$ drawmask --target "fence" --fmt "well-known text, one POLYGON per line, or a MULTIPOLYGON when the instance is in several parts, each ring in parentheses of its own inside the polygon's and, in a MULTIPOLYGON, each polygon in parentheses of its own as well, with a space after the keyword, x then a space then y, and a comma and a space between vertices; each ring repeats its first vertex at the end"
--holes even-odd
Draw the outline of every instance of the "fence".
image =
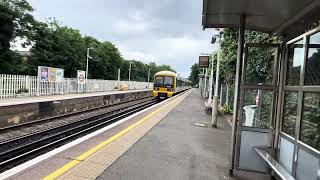
MULTIPOLYGON (((231 109, 233 108, 234 92, 234 85, 232 84, 219 84, 218 95, 219 106, 223 106, 228 105, 231 109)), ((210 82, 209 84, 210 79, 208 77, 205 81, 204 78, 200 78, 199 83, 199 87, 201 95, 204 99, 207 99, 209 96, 210 82)), ((212 97, 214 94, 215 82, 213 82, 212 97)))
POLYGON ((0 98, 10 98, 18 96, 22 94, 25 96, 34 96, 38 95, 42 96, 47 95, 64 94, 68 94, 88 92, 98 92, 111 91, 116 90, 119 84, 127 84, 131 90, 134 89, 144 89, 153 87, 153 83, 142 82, 131 81, 130 83, 127 81, 108 80, 90 79, 87 80, 87 87, 84 85, 79 85, 76 78, 66 78, 61 82, 41 82, 38 90, 38 84, 37 77, 35 76, 16 75, 0 74, 0 98), (28 91, 23 93, 24 89, 28 91), (21 93, 17 93, 20 91, 21 93), (87 90, 84 89, 87 88, 87 90))

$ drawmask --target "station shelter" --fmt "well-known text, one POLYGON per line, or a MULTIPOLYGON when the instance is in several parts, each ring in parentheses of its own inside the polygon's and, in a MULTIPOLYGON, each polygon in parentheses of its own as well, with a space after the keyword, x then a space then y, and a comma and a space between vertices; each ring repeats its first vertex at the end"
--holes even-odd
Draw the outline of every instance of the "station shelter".
POLYGON ((236 68, 232 135, 231 162, 230 175, 237 171, 250 171, 275 174, 282 179, 320 180, 320 29, 319 25, 320 17, 320 0, 262 0, 258 1, 248 0, 203 0, 202 24, 204 29, 211 28, 239 28, 238 39, 237 62, 236 68), (278 44, 255 44, 245 43, 245 30, 250 30, 268 33, 278 36, 282 41, 278 44), (252 61, 257 59, 251 57, 258 53, 262 56, 257 67, 257 62, 252 61), (259 70, 263 72, 265 78, 260 78, 252 74, 259 70), (255 94, 259 94, 261 103, 255 106, 255 94), (248 112, 251 108, 255 113, 251 122, 248 112), (268 54, 268 58, 263 57, 268 54))

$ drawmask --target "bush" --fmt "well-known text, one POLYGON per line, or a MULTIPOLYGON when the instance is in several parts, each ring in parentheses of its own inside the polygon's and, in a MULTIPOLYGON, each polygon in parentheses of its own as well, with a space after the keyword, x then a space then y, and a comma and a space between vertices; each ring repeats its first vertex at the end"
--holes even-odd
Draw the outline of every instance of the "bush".
POLYGON ((16 94, 27 93, 30 91, 26 88, 23 88, 19 89, 16 93, 16 94))
POLYGON ((232 113, 232 110, 230 105, 226 105, 226 104, 222 107, 221 111, 225 113, 232 113))

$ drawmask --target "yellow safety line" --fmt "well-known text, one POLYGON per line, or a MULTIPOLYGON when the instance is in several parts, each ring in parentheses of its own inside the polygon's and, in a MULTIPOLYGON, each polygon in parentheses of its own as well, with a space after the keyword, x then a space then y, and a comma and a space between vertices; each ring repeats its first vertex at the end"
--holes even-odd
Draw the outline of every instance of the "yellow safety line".
POLYGON ((73 160, 51 173, 45 177, 44 176, 43 180, 52 180, 57 178, 62 175, 75 166, 96 152, 100 149, 114 141, 122 136, 134 128, 148 119, 154 115, 159 112, 163 109, 172 104, 178 100, 178 98, 174 100, 163 106, 155 111, 152 112, 146 116, 135 123, 131 125, 125 129, 106 140, 107 141, 102 142, 86 152, 81 155, 77 157, 73 160))

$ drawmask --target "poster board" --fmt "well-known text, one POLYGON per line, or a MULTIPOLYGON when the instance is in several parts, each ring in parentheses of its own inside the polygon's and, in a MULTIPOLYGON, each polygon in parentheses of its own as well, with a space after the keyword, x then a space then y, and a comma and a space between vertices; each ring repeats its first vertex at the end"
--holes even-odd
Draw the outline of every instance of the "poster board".
POLYGON ((86 83, 86 81, 85 83, 86 79, 85 76, 86 72, 81 70, 78 70, 77 73, 77 80, 78 84, 82 84, 82 85, 86 83))
POLYGON ((59 68, 48 67, 44 66, 38 66, 38 78, 40 82, 62 82, 64 78, 64 70, 59 68))

